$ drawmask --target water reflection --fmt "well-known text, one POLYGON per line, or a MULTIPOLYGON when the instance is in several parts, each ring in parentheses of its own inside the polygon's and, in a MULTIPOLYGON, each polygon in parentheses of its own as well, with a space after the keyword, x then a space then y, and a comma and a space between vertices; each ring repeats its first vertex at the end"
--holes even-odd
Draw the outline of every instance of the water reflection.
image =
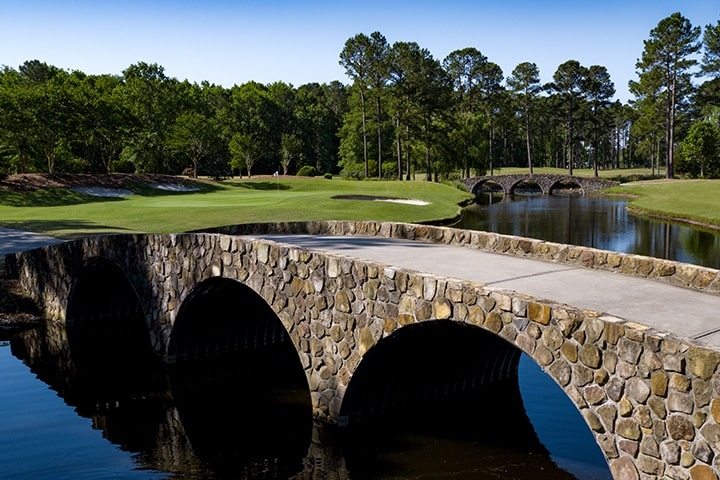
MULTIPOLYGON (((77 458, 70 466, 63 455, 45 453, 34 471, 56 471, 45 478, 91 479, 100 477, 202 479, 224 478, 257 479, 357 479, 412 477, 441 477, 487 479, 610 479, 608 469, 583 419, 552 380, 537 368, 530 375, 546 383, 521 392, 517 371, 523 371, 520 351, 503 340, 478 328, 451 322, 425 322, 398 330, 368 351, 348 387, 341 413, 348 427, 339 429, 313 422, 309 388, 297 352, 276 314, 252 289, 236 281, 217 277, 201 282, 182 303, 170 337, 167 363, 153 356, 136 294, 118 267, 100 259, 90 259, 74 284, 69 301, 66 327, 51 322, 11 337, 11 352, 83 418, 91 419, 93 429, 102 431, 102 444, 85 442, 82 433, 67 438, 61 448, 75 451, 77 458), (558 395, 567 402, 558 417, 549 417, 550 429, 560 436, 568 424, 576 426, 572 444, 559 448, 562 456, 571 450, 578 464, 569 469, 545 448, 524 405, 558 406, 558 395), (87 467, 88 458, 102 465, 107 441, 132 454, 133 467, 119 466, 110 461, 94 470, 87 467)), ((36 424, 56 422, 66 411, 38 404, 32 414, 36 424)), ((37 427, 29 453, 57 451, 58 446, 37 427)), ((0 433, 0 446, 13 443, 13 434, 0 433)), ((10 433, 22 427, 10 417, 5 427, 10 433)), ((14 402, 26 401, 20 394, 14 402)), ((53 428, 68 429, 66 423, 53 428)))
POLYGON ((585 246, 606 250, 663 258, 720 269, 720 233, 687 226, 652 220, 632 215, 627 212, 626 201, 595 197, 561 196, 531 196, 499 197, 495 195, 481 197, 481 202, 465 208, 458 227, 534 238, 561 243, 585 246))
MULTIPOLYGON (((610 479, 606 467, 580 467, 594 475, 573 475, 553 462, 526 415, 516 378, 502 380, 492 389, 476 389, 473 395, 441 397, 425 404, 421 399, 359 427, 339 430, 317 423, 309 423, 309 413, 298 406, 297 395, 278 394, 257 388, 282 376, 280 364, 262 369, 262 363, 273 363, 271 356, 255 356, 245 351, 232 362, 213 366, 211 361, 172 369, 158 362, 147 363, 143 390, 136 380, 120 373, 122 361, 113 366, 106 357, 97 362, 98 368, 77 364, 68 345, 66 330, 54 323, 15 336, 11 342, 12 352, 81 416, 92 420, 92 428, 102 431, 104 439, 133 454, 136 471, 115 471, 110 463, 106 475, 145 479, 144 472, 157 472, 152 478, 198 479, 225 478, 267 479, 347 479, 441 477, 484 479, 610 479)), ((532 402, 555 404, 548 392, 532 390, 532 402)), ((92 474, 83 472, 81 465, 74 465, 73 478, 97 478, 92 474)), ((465 360, 484 352, 476 347, 464 352, 465 360)), ((86 446, 82 457, 94 458, 96 446, 86 446)), ((565 424, 569 415, 580 417, 576 410, 561 414, 565 424)), ((57 412, 43 410, 43 414, 58 416, 57 412)), ((428 366, 434 362, 429 357, 423 365, 428 366)), ((437 385, 449 386, 445 379, 437 385)), ((68 438, 70 444, 79 440, 68 438)))

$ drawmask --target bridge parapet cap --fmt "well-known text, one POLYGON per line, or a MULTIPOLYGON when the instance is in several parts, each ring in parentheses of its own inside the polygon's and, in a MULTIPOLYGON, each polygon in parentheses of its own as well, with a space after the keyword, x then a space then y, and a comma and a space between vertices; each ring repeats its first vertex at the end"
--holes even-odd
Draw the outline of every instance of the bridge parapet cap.
POLYGON ((655 280, 720 296, 720 270, 681 262, 633 254, 622 253, 497 233, 427 225, 394 222, 342 221, 315 221, 311 222, 289 222, 246 224, 209 229, 202 231, 237 235, 270 233, 332 235, 375 236, 465 246, 491 252, 554 262, 655 280))

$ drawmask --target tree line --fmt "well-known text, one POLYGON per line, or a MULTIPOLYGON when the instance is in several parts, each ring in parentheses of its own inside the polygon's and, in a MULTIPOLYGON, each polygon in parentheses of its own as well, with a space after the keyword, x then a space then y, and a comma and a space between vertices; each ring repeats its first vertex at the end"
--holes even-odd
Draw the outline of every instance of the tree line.
POLYGON ((652 29, 635 68, 639 78, 628 85, 634 99, 625 104, 613 100, 616 90, 606 67, 569 60, 558 66, 550 83, 541 84, 538 66, 530 61, 518 64, 508 76, 474 46, 453 51, 441 61, 415 42, 390 43, 379 31, 348 38, 338 58, 352 82, 311 83, 297 87, 281 82, 264 85, 253 81, 227 88, 204 82, 197 84, 168 77, 161 65, 141 62, 130 66, 119 75, 87 75, 79 71, 67 71, 37 60, 0 69, 0 173, 46 172, 146 172, 213 176, 308 172, 341 174, 353 178, 371 177, 409 179, 420 172, 428 181, 484 174, 506 166, 526 166, 531 174, 536 166, 595 169, 645 167, 672 178, 676 173, 696 177, 720 177, 720 22, 700 28, 676 12, 652 29))

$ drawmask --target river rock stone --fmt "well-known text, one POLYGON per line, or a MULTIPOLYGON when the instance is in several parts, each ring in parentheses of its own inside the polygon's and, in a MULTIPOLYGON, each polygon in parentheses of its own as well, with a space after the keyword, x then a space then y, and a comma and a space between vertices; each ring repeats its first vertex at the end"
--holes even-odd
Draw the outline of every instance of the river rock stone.
POLYGON ((631 458, 627 456, 623 456, 613 461, 610 465, 610 469, 614 480, 640 480, 640 475, 631 458))

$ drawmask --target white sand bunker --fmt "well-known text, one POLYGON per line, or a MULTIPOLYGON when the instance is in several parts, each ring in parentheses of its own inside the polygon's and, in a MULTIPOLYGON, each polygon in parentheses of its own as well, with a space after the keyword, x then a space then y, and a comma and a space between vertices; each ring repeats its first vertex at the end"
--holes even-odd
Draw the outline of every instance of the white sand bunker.
POLYGON ((413 199, 389 199, 391 198, 386 199, 378 198, 373 201, 381 201, 388 202, 405 204, 412 205, 418 205, 420 206, 429 205, 429 202, 413 199))
POLYGON ((93 196, 108 197, 123 197, 133 195, 133 192, 129 190, 116 188, 96 187, 74 187, 70 190, 80 193, 93 196))
POLYGON ((431 204, 425 201, 413 199, 409 199, 388 197, 367 195, 338 195, 331 198, 335 199, 358 200, 379 201, 397 203, 412 205, 423 206, 431 204))
POLYGON ((179 192, 185 192, 198 191, 199 189, 198 187, 186 186, 187 185, 165 183, 163 184, 149 184, 150 187, 166 191, 179 192))

